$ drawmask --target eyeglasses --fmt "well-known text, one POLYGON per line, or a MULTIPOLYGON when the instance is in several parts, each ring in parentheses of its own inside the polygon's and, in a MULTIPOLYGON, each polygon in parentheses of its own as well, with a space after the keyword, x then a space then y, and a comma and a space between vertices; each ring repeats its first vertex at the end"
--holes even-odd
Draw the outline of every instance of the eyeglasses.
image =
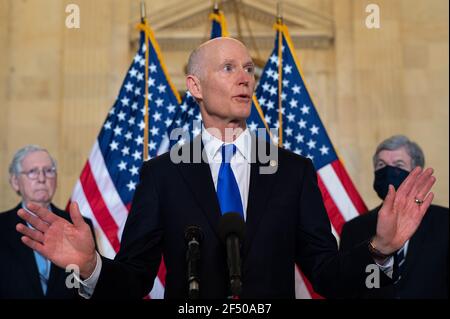
POLYGON ((56 169, 55 167, 51 167, 49 168, 43 168, 42 170, 38 168, 34 168, 28 171, 21 172, 21 174, 22 174, 26 175, 29 179, 34 180, 38 179, 40 175, 41 171, 44 175, 44 177, 51 179, 56 177, 56 169))

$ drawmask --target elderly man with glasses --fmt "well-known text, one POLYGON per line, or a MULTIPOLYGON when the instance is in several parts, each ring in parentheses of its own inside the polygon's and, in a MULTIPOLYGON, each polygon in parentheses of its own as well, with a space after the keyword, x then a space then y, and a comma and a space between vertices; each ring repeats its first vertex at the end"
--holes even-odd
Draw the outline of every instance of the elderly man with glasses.
MULTIPOLYGON (((9 168, 10 178, 10 183, 13 189, 21 198, 21 202, 13 209, 4 213, 0 213, 0 272, 0 299, 37 299, 46 298, 55 299, 78 298, 77 290, 73 288, 65 270, 56 266, 43 256, 24 245, 21 241, 21 237, 16 230, 16 225, 23 222, 17 215, 17 211, 21 208, 27 209, 27 205, 32 203, 48 209, 65 219, 70 220, 69 214, 53 205, 52 200, 56 190, 57 182, 57 166, 55 160, 46 149, 36 145, 28 145, 18 150, 14 155, 9 168)), ((86 220, 91 225, 90 220, 86 220)))

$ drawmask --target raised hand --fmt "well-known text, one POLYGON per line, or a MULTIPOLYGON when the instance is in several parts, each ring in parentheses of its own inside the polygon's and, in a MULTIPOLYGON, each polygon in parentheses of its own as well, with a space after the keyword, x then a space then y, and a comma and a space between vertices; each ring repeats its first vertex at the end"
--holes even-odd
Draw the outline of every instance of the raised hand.
POLYGON ((416 167, 407 177, 396 191, 392 185, 389 186, 389 191, 379 212, 377 226, 376 235, 372 241, 375 247, 384 254, 390 254, 401 248, 408 239, 411 238, 419 226, 433 199, 434 195, 430 190, 437 179, 433 175, 433 169, 429 168, 423 171, 420 167, 416 167))
POLYGON ((23 209, 18 210, 18 215, 34 227, 34 230, 21 223, 16 225, 16 230, 24 235, 21 239, 23 243, 32 249, 35 250, 61 268, 66 268, 70 263, 79 266, 81 278, 87 278, 94 271, 96 263, 95 243, 89 226, 84 220, 77 205, 74 201, 70 206, 70 214, 73 224, 44 208, 34 204, 28 204, 27 208, 37 216, 34 216, 23 209))

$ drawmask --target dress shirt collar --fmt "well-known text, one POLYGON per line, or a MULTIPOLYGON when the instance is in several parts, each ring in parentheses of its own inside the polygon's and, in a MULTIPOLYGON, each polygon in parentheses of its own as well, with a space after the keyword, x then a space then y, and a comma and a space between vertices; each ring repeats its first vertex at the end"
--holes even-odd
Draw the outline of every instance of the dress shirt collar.
MULTIPOLYGON (((209 160, 213 160, 217 154, 220 150, 224 142, 213 135, 207 131, 202 123, 202 141, 204 145, 205 151, 207 152, 209 160)), ((239 136, 233 143, 236 147, 239 152, 246 161, 250 163, 251 157, 251 145, 252 139, 248 127, 239 135, 239 136)), ((228 142, 224 144, 229 144, 228 142)))
MULTIPOLYGON (((34 216, 36 216, 33 212, 28 209, 23 201, 21 203, 22 208, 27 212, 34 216)), ((51 204, 49 204, 47 208, 50 211, 52 211, 51 206, 51 204)))

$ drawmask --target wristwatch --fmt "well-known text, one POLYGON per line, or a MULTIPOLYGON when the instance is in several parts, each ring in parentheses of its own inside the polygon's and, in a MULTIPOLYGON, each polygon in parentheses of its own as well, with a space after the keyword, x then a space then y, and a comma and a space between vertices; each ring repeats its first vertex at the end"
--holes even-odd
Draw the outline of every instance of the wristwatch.
POLYGON ((373 243, 373 237, 369 240, 368 245, 368 249, 373 258, 383 260, 388 258, 392 256, 394 254, 385 254, 378 250, 373 243))

